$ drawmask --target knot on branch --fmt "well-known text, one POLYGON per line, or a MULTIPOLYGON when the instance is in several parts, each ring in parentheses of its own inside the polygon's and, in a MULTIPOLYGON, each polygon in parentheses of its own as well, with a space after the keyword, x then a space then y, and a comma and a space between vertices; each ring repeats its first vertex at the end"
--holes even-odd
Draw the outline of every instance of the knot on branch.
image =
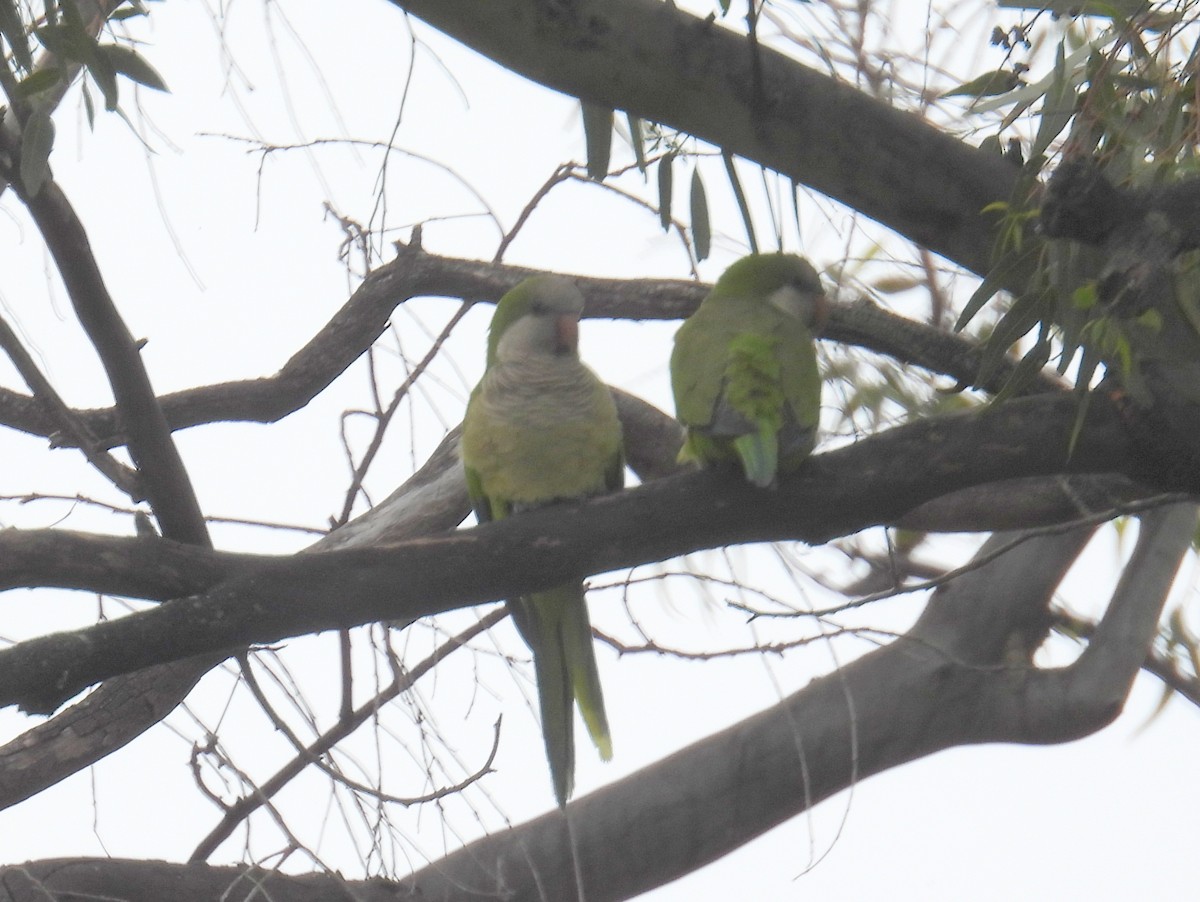
POLYGON ((1062 163, 1051 178, 1041 209, 1040 224, 1043 233, 1050 238, 1065 238, 1093 245, 1102 244, 1121 222, 1136 217, 1140 214, 1128 192, 1123 193, 1111 184, 1091 159, 1079 158, 1062 163))
POLYGON ((1047 237, 1068 239, 1097 246, 1128 242, 1132 235, 1150 230, 1159 238, 1160 252, 1168 259, 1186 251, 1200 248, 1200 177, 1147 188, 1118 187, 1112 184, 1096 161, 1090 158, 1081 157, 1063 162, 1051 177, 1041 210, 1040 227, 1047 237))
POLYGON ((1093 306, 1088 307, 1079 328, 1091 350, 1105 360, 1108 371, 1106 386, 1117 387, 1126 425, 1167 484, 1176 485, 1200 468, 1200 253, 1200 177, 1143 188, 1115 186, 1094 159, 1080 158, 1063 162, 1050 180, 1041 212, 1041 229, 1047 237, 1069 239, 1101 250, 1089 263, 1087 254, 1075 256, 1067 279, 1074 285, 1094 285, 1093 306))

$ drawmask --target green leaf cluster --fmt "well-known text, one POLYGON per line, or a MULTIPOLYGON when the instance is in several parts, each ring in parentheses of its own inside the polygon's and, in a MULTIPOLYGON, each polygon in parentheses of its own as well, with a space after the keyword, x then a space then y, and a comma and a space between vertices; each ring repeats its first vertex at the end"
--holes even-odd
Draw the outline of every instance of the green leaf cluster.
MULTIPOLYGON (((981 380, 994 375, 998 364, 1019 345, 1023 356, 1006 394, 1017 390, 1042 367, 1055 359, 1059 374, 1072 373, 1077 389, 1088 388, 1102 363, 1136 393, 1138 362, 1162 327, 1162 315, 1154 311, 1121 311, 1118 299, 1102 299, 1096 282, 1109 262, 1101 251, 1065 241, 1043 241, 1030 229, 1039 215, 1036 198, 1042 170, 1063 150, 1097 159, 1109 181, 1123 188, 1144 188, 1172 182, 1199 170, 1200 87, 1194 43, 1187 38, 1188 17, 1140 2, 1112 2, 1053 4, 1055 14, 1071 21, 1054 29, 1060 33, 1051 70, 1021 86, 999 69, 945 93, 977 97, 972 113, 1003 112, 999 131, 983 143, 1000 153, 1002 132, 1028 112, 1036 115, 1032 138, 1027 145, 1018 190, 1011 201, 989 205, 983 213, 999 214, 993 266, 963 309, 955 328, 962 329, 1004 289, 1020 289, 1015 297, 1002 296, 1002 311, 986 342, 981 380), (1025 339, 1036 328, 1032 343, 1025 339)), ((1185 320, 1200 332, 1200 288, 1176 273, 1176 297, 1185 320)), ((1036 20, 1048 6, 1007 0, 1000 5, 1030 11, 1036 20)))
MULTIPOLYGON (((124 78, 156 90, 167 91, 165 80, 138 51, 129 45, 100 40, 101 31, 85 20, 75 0, 51 0, 45 4, 43 19, 38 22, 27 21, 25 9, 15 0, 0 0, 0 35, 10 52, 0 59, 0 83, 21 125, 21 152, 17 176, 28 195, 36 195, 50 175, 49 162, 56 132, 50 115, 54 104, 49 93, 65 88, 75 72, 82 68, 87 77, 82 89, 89 124, 94 124, 95 107, 87 82, 99 88, 106 110, 119 112, 119 79, 124 78), (35 62, 32 38, 46 51, 35 62)), ((148 14, 141 0, 127 0, 113 11, 108 21, 120 21, 148 14)))

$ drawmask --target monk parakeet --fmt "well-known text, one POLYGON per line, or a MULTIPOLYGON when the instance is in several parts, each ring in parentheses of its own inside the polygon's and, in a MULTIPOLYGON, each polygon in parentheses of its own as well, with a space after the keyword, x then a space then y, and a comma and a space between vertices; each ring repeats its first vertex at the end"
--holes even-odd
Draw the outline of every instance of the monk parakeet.
MULTIPOLYGON (((621 429, 611 392, 577 356, 578 323, 585 302, 574 282, 562 276, 542 275, 524 280, 500 299, 490 325, 485 374, 468 402, 460 447, 472 503, 480 523, 502 518, 522 510, 566 499, 576 499, 621 488, 624 476, 621 429)), ((586 726, 604 761, 613 754, 582 583, 576 582, 508 602, 516 625, 533 654, 545 745, 557 800, 562 807, 573 789, 574 760, 573 703, 577 704, 586 726)))
POLYGON ((814 334, 823 325, 827 304, 817 272, 806 260, 791 254, 752 254, 729 266, 696 311, 678 330, 670 363, 672 384, 678 417, 688 432, 680 457, 707 465, 739 461, 748 481, 762 488, 774 484, 777 474, 794 469, 809 455, 815 443, 820 407, 821 380, 815 355, 814 334))

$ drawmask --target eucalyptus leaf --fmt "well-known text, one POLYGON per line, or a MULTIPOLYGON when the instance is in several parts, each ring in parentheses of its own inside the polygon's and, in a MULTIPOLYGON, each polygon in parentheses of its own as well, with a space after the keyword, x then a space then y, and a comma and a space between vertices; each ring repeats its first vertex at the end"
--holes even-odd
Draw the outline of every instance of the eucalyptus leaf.
POLYGON ((1058 49, 1054 71, 1054 79, 1044 97, 1038 130, 1031 151, 1031 157, 1035 157, 1046 151, 1051 143, 1067 126, 1075 114, 1076 100, 1074 84, 1066 68, 1064 47, 1060 44, 1058 49))
POLYGON ((115 72, 149 88, 165 92, 170 91, 160 75, 143 57, 130 47, 116 44, 99 45, 99 52, 106 58, 115 72))
POLYGON ((698 262, 709 257, 711 247, 711 232, 708 207, 705 189, 697 166, 693 171, 691 182, 690 198, 691 228, 698 262))
POLYGON ((1017 297, 1008 311, 1003 315, 985 344, 980 364, 978 379, 980 383, 985 383, 996 374, 1009 349, 1042 319, 1043 299, 1038 293, 1028 293, 1017 297))
POLYGON ((24 124, 22 135, 20 167, 19 172, 22 184, 26 193, 31 197, 36 196, 50 174, 48 159, 53 146, 55 135, 55 128, 48 109, 39 109, 31 113, 24 124))
POLYGON ((927 280, 924 276, 902 275, 898 274, 880 278, 870 283, 871 290, 881 294, 897 294, 925 284, 927 280))
POLYGON ((673 161, 676 155, 672 152, 668 152, 659 160, 658 167, 659 215, 660 223, 664 231, 668 231, 671 226, 671 216, 673 185, 673 161))
POLYGON ((59 85, 65 76, 64 70, 54 67, 38 70, 18 82, 17 88, 18 96, 23 99, 27 99, 43 91, 49 90, 59 85))
POLYGON ((1048 362, 1052 349, 1049 326, 1043 322, 1039 333, 1039 337, 1033 348, 1021 358, 1003 387, 992 399, 992 404, 997 404, 1020 393, 1035 380, 1048 362))
POLYGON ((89 74, 100 89, 105 101, 105 109, 111 112, 117 109, 119 97, 119 91, 116 76, 116 71, 105 54, 97 52, 85 64, 89 74))
POLYGON ((627 120, 631 144, 635 157, 637 168, 644 175, 647 169, 645 153, 645 141, 643 124, 641 119, 631 114, 627 114, 627 120))
POLYGON ((943 92, 938 97, 947 98, 957 96, 982 97, 991 97, 1009 93, 1023 84, 1017 73, 1011 70, 999 69, 986 73, 943 92))
POLYGON ((32 70, 32 57, 27 33, 17 5, 15 0, 0 0, 0 33, 5 39, 12 51, 13 56, 17 63, 24 71, 28 72, 32 70))
POLYGON ((747 236, 748 243, 751 253, 759 253, 759 248, 755 233, 747 199, 735 167, 733 155, 727 151, 722 151, 722 159, 734 194, 747 236))
POLYGON ((95 117, 95 105, 89 89, 86 83, 81 84, 81 92, 83 97, 88 124, 90 129, 94 129, 95 117))
POLYGON ((587 172, 589 177, 597 181, 602 181, 608 174, 610 161, 614 113, 611 108, 605 108, 582 100, 581 105, 587 157, 587 172))
POLYGON ((122 21, 136 17, 148 15, 147 11, 143 8, 132 6, 126 8, 118 9, 109 16, 109 21, 122 21))

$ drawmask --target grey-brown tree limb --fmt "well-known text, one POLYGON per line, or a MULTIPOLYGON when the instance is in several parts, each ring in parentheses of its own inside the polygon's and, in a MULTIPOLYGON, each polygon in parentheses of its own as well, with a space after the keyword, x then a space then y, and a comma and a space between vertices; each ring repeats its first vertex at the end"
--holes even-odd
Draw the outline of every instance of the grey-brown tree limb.
MULTIPOLYGON (((390 0, 403 9, 516 73, 601 107, 623 110, 682 130, 832 197, 983 276, 997 266, 995 220, 983 212, 992 205, 1020 203, 1019 169, 998 156, 972 148, 909 113, 895 109, 718 23, 655 0, 580 0, 567 5, 550 0, 498 0, 482 10, 468 0, 390 0)), ((1122 373, 1120 354, 1096 347, 1129 389, 1140 386, 1131 406, 1142 444, 1165 446, 1163 460, 1175 457, 1186 470, 1200 466, 1200 401, 1193 397, 1200 357, 1200 334, 1181 310, 1166 274, 1181 243, 1159 233, 1177 231, 1177 225, 1135 214, 1136 227, 1107 241, 1108 268, 1121 277, 1116 295, 1138 286, 1142 311, 1155 309, 1162 324, 1158 329, 1129 327, 1139 351, 1132 374, 1122 373)), ((1030 230, 1024 252, 1005 259, 1004 285, 1017 293, 1028 289, 1042 240, 1030 230)))
MULTIPOLYGON (((16 804, 115 751, 170 713, 206 671, 226 657, 221 653, 157 666, 112 678, 76 704, 0 747, 0 808, 16 804)), ((255 556, 217 553, 199 547, 149 539, 124 540, 53 530, 0 533, 0 590, 22 586, 60 586, 158 600, 202 593, 227 580, 248 573, 261 559, 255 556)), ((393 543, 454 528, 468 512, 469 504, 457 448, 458 429, 454 429, 415 475, 378 505, 315 543, 309 551, 326 551, 393 543)), ((616 397, 626 437, 628 463, 641 480, 651 480, 675 471, 681 432, 677 423, 641 400, 617 390, 616 397)))
MULTIPOLYGON (((777 705, 584 798, 568 808, 586 899, 625 900, 698 868, 853 783, 881 771, 948 747, 981 742, 1057 743, 1091 733, 1110 722, 1120 710, 1196 524, 1195 505, 1181 504, 1145 516, 1135 557, 1114 594, 1102 627, 1107 634, 1068 668, 1041 670, 1029 658, 1048 630, 1047 606, 1064 573, 1091 533, 1085 529, 1032 540, 939 589, 913 630, 892 644, 814 682, 777 705)), ((401 882, 400 890, 430 901, 484 898, 503 891, 511 899, 570 898, 576 882, 562 816, 555 812, 507 832, 480 839, 401 882)), ((982 547, 980 558, 1011 541, 1012 534, 997 534, 982 547)))
MULTIPOLYGON (((162 409, 140 357, 140 346, 133 338, 105 284, 84 226, 54 179, 46 180, 37 196, 30 197, 21 184, 0 179, 0 193, 14 186, 40 231, 78 317, 104 368, 116 402, 113 410, 138 471, 124 472, 100 449, 88 427, 74 412, 55 402, 52 388, 37 392, 32 409, 58 424, 48 435, 72 435, 96 467, 134 499, 147 498, 168 538, 210 548, 206 522, 162 409)), ((7 777, 3 782, 17 793, 10 800, 27 797, 133 739, 174 709, 209 667, 200 662, 173 662, 169 666, 116 679, 46 725, 35 727, 0 749, 7 777), (19 773, 25 778, 14 785, 13 775, 19 773)), ((17 108, 0 110, 0 147, 6 149, 5 165, 19 156, 19 127, 30 102, 44 112, 57 107, 82 68, 78 60, 63 60, 47 50, 38 54, 36 73, 58 72, 58 82, 32 100, 9 97, 17 108)), ((75 8, 87 35, 98 35, 118 3, 82 1, 75 8)))
MULTIPOLYGON (((170 713, 208 670, 229 656, 224 651, 175 661, 110 678, 85 698, 0 747, 0 809, 16 804, 86 767, 127 744, 170 713)), ((3 588, 38 585, 91 590, 158 600, 202 593, 239 576, 251 574, 262 561, 259 556, 215 552, 210 549, 150 538, 118 539, 53 530, 0 533, 0 544, 7 542, 6 567, 0 583, 3 588)), ((360 547, 447 530, 461 521, 468 508, 465 487, 457 457, 457 437, 454 431, 420 470, 379 505, 311 546, 314 551, 360 547)))
MULTIPOLYGON (((424 252, 419 245, 396 244, 397 257, 370 273, 330 321, 274 375, 194 388, 167 394, 158 399, 169 426, 176 430, 219 421, 274 422, 302 408, 356 360, 381 336, 394 309, 411 298, 425 296, 494 301, 533 271, 523 267, 439 256, 424 252)), ((1012 363, 1005 363, 985 383, 977 380, 982 349, 972 341, 886 311, 865 298, 833 304, 825 339, 856 346, 950 377, 955 383, 997 393, 1012 374, 1012 363)), ((679 280, 617 280, 575 276, 586 297, 588 317, 640 320, 681 320, 692 313, 711 286, 679 280)), ((0 387, 0 424, 32 434, 50 437, 57 446, 70 446, 71 436, 61 434, 57 417, 29 395, 0 387)), ((92 434, 101 448, 126 442, 114 409, 72 410, 70 414, 92 434)), ((1051 374, 1042 374, 1027 390, 1048 391, 1062 388, 1051 374)))
MULTIPOLYGON (((65 194, 50 177, 32 197, 14 181, 13 186, 35 222, 60 275, 77 316, 101 362, 115 399, 115 410, 127 439, 126 445, 137 468, 140 491, 133 501, 148 500, 164 535, 175 540, 200 545, 210 545, 207 527, 189 476, 140 356, 140 347, 131 334, 108 291, 85 228, 65 194)), ((5 157, 14 156, 15 148, 0 145, 5 157)))
POLYGON ((815 189, 981 275, 992 265, 994 222, 981 215, 989 203, 1011 200, 1019 171, 1007 161, 969 146, 910 113, 895 108, 769 48, 751 44, 743 34, 658 0, 495 0, 482 8, 471 0, 389 0, 401 8, 508 69, 551 88, 607 108, 627 111, 650 121, 664 123, 815 189))
POLYGON ((856 444, 813 457, 774 491, 755 491, 734 474, 722 472, 685 473, 578 505, 555 506, 468 531, 379 546, 268 559, 200 596, 177 599, 150 610, 76 631, 30 640, 0 652, 0 704, 18 704, 29 711, 48 712, 93 682, 148 666, 303 634, 382 620, 408 620, 464 605, 510 597, 576 578, 730 544, 797 539, 815 543, 894 521, 921 504, 953 490, 1020 476, 1120 472, 1124 466, 1143 478, 1116 411, 1101 398, 1093 399, 1073 449, 1074 395, 1037 395, 997 407, 898 427, 856 444))
POLYGON ((74 892, 116 896, 131 902, 158 900, 166 884, 180 902, 213 898, 243 900, 260 891, 258 879, 267 879, 272 892, 296 899, 336 897, 336 892, 366 900, 416 897, 429 901, 504 898, 517 902, 576 897, 578 875, 591 902, 628 899, 694 870, 835 793, 874 774, 944 748, 980 742, 1056 743, 1096 731, 1115 718, 1143 659, 1178 564, 1188 549, 1197 518, 1194 504, 1177 504, 1144 515, 1135 552, 1086 651, 1068 668, 1035 668, 1030 657, 1049 629, 1049 603, 1061 579, 1092 532, 1085 527, 1014 543, 1015 534, 997 534, 978 552, 980 560, 1009 549, 939 589, 910 634, 803 688, 778 704, 569 805, 571 840, 559 811, 481 839, 397 883, 378 880, 320 884, 325 896, 312 895, 315 877, 294 878, 245 869, 124 861, 58 860, 0 869, 0 880, 15 902, 74 892))

